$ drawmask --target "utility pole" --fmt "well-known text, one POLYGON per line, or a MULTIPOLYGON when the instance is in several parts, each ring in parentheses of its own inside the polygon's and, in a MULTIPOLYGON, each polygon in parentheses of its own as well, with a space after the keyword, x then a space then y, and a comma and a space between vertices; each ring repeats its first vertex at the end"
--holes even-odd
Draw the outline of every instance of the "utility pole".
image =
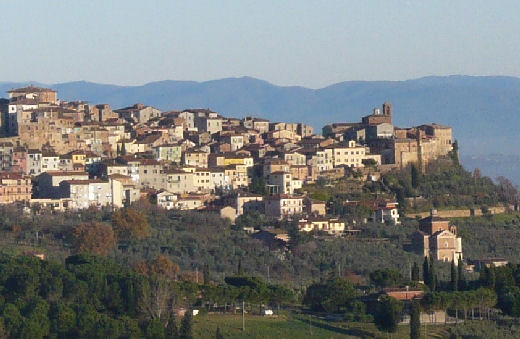
POLYGON ((243 300, 242 305, 242 331, 245 331, 245 303, 243 300))
POLYGON ((199 279, 197 278, 199 278, 198 271, 198 266, 196 266, 196 283, 198 284, 199 283, 199 279))
POLYGON ((270 280, 270 269, 268 264, 267 266, 267 281, 269 284, 270 280))

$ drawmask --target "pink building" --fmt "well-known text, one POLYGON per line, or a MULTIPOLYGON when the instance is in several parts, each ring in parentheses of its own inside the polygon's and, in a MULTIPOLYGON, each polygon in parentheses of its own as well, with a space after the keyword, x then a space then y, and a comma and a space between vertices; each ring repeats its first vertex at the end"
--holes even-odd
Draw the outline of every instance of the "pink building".
POLYGON ((22 173, 26 173, 27 169, 27 161, 26 157, 27 151, 24 147, 15 147, 13 150, 12 170, 13 172, 22 173))

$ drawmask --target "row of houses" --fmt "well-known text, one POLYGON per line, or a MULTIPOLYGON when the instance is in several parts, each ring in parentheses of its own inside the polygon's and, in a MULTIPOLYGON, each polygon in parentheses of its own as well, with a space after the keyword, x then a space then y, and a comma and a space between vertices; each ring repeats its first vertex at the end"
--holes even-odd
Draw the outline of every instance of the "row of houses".
MULTIPOLYGON (((230 118, 208 109, 187 109, 180 111, 163 111, 141 103, 118 109, 106 104, 92 104, 81 101, 68 102, 59 99, 56 90, 31 86, 8 91, 9 99, 0 99, 0 203, 18 203, 62 210, 95 207, 118 208, 129 205, 143 197, 149 198, 165 209, 210 209, 219 206, 224 214, 235 217, 255 210, 275 219, 296 218, 303 231, 317 230, 335 234, 345 233, 345 222, 328 215, 325 203, 313 201, 305 196, 304 185, 316 182, 320 178, 341 178, 347 173, 358 172, 367 177, 376 178, 381 169, 402 167, 412 162, 424 163, 428 160, 447 154, 451 149, 451 128, 432 124, 402 130, 392 125, 392 105, 386 102, 382 109, 362 118, 360 123, 341 123, 324 126, 323 135, 316 135, 312 127, 303 123, 275 122, 256 117, 230 118), (253 185, 265 188, 260 195, 247 194, 253 185), (230 196, 235 197, 232 202, 224 202, 230 196), (408 141, 409 151, 403 146, 408 141)), ((383 223, 399 224, 397 205, 389 201, 372 206, 373 219, 383 223)))

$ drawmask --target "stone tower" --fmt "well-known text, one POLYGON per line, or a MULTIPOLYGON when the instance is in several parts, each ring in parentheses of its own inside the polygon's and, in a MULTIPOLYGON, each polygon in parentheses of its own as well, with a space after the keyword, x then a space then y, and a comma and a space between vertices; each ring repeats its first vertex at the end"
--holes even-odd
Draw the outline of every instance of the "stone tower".
POLYGON ((392 104, 388 101, 383 104, 383 115, 387 116, 391 116, 392 114, 392 104))

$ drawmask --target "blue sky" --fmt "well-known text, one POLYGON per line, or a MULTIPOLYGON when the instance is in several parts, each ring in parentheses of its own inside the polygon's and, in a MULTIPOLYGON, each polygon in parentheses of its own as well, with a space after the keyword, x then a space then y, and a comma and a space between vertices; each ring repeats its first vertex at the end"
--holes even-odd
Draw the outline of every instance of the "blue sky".
POLYGON ((260 1, 176 1, 172 0, 124 1, 66 1, 43 0, 19 2, 1 1, 0 37, 2 42, 0 81, 20 81, 61 82, 79 80, 130 85, 168 79, 202 81, 227 77, 252 76, 280 85, 299 85, 316 88, 347 80, 401 80, 430 75, 462 74, 475 75, 505 75, 520 76, 520 1, 458 0, 422 0, 410 1, 372 0, 349 1, 345 0, 313 1, 308 0, 260 1))

